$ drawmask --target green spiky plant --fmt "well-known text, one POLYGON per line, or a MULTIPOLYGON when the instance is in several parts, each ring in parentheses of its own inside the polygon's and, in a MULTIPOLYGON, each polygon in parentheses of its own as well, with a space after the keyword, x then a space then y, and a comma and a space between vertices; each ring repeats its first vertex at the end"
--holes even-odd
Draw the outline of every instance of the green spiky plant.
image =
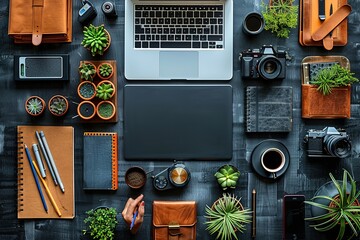
POLYGON ((332 88, 337 87, 347 86, 354 83, 359 82, 359 81, 349 69, 343 67, 338 64, 335 64, 330 67, 324 68, 319 71, 315 76, 313 80, 309 81, 311 82, 309 83, 317 86, 317 90, 321 92, 323 95, 327 95, 331 93, 332 92, 332 88))
POLYGON ((93 79, 96 73, 96 69, 94 65, 90 63, 82 63, 79 68, 80 76, 81 74, 81 79, 89 81, 93 81, 93 79))
POLYGON ((110 40, 107 32, 106 32, 103 24, 99 26, 95 26, 91 24, 89 26, 85 26, 83 31, 84 37, 84 38, 81 43, 84 47, 90 49, 92 56, 101 55, 103 55, 104 51, 109 44, 110 44, 110 40))
POLYGON ((289 38, 290 28, 296 28, 297 24, 298 16, 298 7, 293 5, 294 0, 272 0, 271 7, 263 2, 261 4, 261 12, 264 18, 265 22, 264 30, 269 30, 273 33, 280 38, 289 38))
POLYGON ((342 183, 336 180, 331 173, 329 175, 333 184, 336 188, 338 193, 335 197, 331 197, 324 195, 316 196, 311 199, 311 201, 305 201, 305 203, 315 207, 320 208, 326 210, 326 213, 319 216, 310 217, 304 219, 314 222, 310 226, 316 230, 322 232, 326 232, 336 227, 340 228, 336 239, 340 240, 344 237, 346 228, 350 228, 352 232, 352 236, 358 236, 358 232, 360 231, 360 206, 358 206, 357 198, 359 197, 360 193, 356 188, 356 182, 348 171, 344 169, 342 183), (324 200, 331 203, 327 205, 320 203, 315 200, 324 200), (351 190, 347 189, 348 179, 351 186, 351 190))
POLYGON ((104 78, 105 78, 109 77, 112 73, 113 69, 111 65, 107 63, 104 63, 100 65, 99 70, 99 74, 104 78))
POLYGON ((208 230, 211 235, 216 234, 216 239, 225 240, 229 240, 234 239, 239 240, 236 234, 236 230, 242 233, 246 230, 245 224, 250 223, 251 221, 251 214, 252 212, 248 209, 243 209, 239 199, 236 196, 228 194, 223 194, 223 197, 216 201, 212 207, 206 206, 205 210, 206 214, 207 221, 204 223, 207 225, 206 230, 208 230))
POLYGON ((90 234, 90 235, 93 239, 106 240, 112 240, 114 237, 114 232, 116 227, 118 223, 116 216, 118 211, 114 208, 97 208, 96 210, 92 209, 86 212, 87 216, 84 220, 84 224, 85 223, 89 229, 83 230, 83 234, 90 234))

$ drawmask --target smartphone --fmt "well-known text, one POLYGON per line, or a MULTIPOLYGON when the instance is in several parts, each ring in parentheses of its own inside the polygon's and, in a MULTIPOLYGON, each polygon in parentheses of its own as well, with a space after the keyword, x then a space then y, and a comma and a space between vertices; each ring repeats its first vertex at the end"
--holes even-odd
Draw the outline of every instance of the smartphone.
POLYGON ((305 196, 303 195, 285 195, 283 199, 283 240, 296 240, 305 239, 305 220, 304 222, 305 214, 305 204, 304 206, 305 196))
POLYGON ((39 56, 31 55, 14 55, 14 69, 15 73, 14 75, 15 79, 20 81, 25 80, 69 80, 69 54, 60 54, 58 55, 43 55, 39 56))

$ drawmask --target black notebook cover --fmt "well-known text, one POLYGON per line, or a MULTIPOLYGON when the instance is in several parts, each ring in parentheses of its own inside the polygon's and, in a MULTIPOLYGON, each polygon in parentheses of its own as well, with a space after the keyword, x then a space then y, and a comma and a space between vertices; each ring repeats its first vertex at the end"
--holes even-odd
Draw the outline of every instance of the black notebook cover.
POLYGON ((246 132, 289 132, 292 128, 292 87, 284 86, 263 87, 261 86, 250 86, 246 88, 246 108, 245 110, 246 132))
POLYGON ((84 132, 84 151, 83 190, 117 190, 118 186, 118 154, 117 133, 113 132, 84 132))

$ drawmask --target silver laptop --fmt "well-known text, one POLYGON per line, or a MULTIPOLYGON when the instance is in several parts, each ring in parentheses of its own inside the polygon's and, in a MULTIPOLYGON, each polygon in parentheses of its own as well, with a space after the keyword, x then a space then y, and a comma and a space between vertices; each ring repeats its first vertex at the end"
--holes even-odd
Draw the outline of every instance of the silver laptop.
POLYGON ((180 1, 174 0, 125 0, 125 77, 129 80, 230 80, 233 75, 233 0, 184 0, 180 1))

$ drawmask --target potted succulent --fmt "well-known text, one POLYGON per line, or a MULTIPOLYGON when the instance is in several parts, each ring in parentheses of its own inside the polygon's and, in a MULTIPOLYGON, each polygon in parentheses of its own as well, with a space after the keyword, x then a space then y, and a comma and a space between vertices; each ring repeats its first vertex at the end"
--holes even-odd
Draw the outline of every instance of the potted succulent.
POLYGON ((359 82, 357 78, 353 76, 356 73, 353 73, 348 69, 339 65, 340 64, 335 64, 330 67, 323 68, 315 75, 314 79, 311 79, 310 84, 316 85, 317 86, 317 90, 321 92, 323 95, 327 95, 331 93, 333 88, 336 87, 345 87, 349 86, 354 83, 359 82))
POLYGON ((90 101, 83 101, 78 105, 77 110, 77 112, 80 117, 85 120, 88 120, 94 117, 96 113, 96 108, 95 104, 90 101))
POLYGON ((85 26, 83 31, 84 37, 84 38, 81 43, 83 46, 91 51, 92 56, 101 55, 103 55, 104 51, 106 51, 110 45, 111 40, 109 32, 104 28, 104 25, 96 26, 95 26, 91 24, 89 26, 85 26))
POLYGON ((296 28, 298 19, 298 7, 293 5, 294 0, 270 0, 269 5, 266 5, 263 1, 261 4, 262 9, 261 12, 263 16, 265 21, 265 25, 264 29, 269 30, 273 33, 280 38, 289 38, 290 28, 296 28))
POLYGON ((52 97, 51 97, 48 103, 48 108, 51 113, 55 116, 62 116, 68 111, 69 103, 68 105, 68 101, 65 96, 60 95, 56 95, 52 97))
POLYGON ((77 90, 77 92, 80 98, 84 100, 90 100, 94 98, 96 94, 96 86, 93 82, 89 81, 83 81, 79 83, 77 90))
POLYGON ((331 181, 321 186, 310 201, 305 201, 305 203, 311 205, 312 217, 306 218, 305 220, 312 221, 311 227, 318 231, 325 232, 334 229, 338 229, 338 234, 336 239, 342 239, 346 234, 347 229, 351 230, 350 236, 358 236, 360 229, 360 208, 358 198, 360 194, 360 191, 357 191, 356 182, 348 171, 344 169, 343 173, 343 177, 342 181, 336 180, 331 173, 329 174, 331 181))
POLYGON ((224 190, 226 190, 228 188, 235 188, 240 174, 239 170, 235 167, 231 165, 226 164, 219 168, 217 172, 216 172, 214 176, 216 177, 217 181, 222 188, 224 190))
POLYGON ((92 239, 109 240, 113 240, 115 233, 115 229, 118 223, 116 216, 117 216, 117 210, 114 208, 102 207, 98 207, 98 208, 90 210, 86 212, 87 216, 84 220, 84 222, 87 226, 87 229, 83 230, 83 234, 89 234, 92 239))
POLYGON ((96 67, 93 63, 89 62, 81 62, 80 66, 79 67, 80 78, 84 80, 91 81, 92 81, 96 74, 96 67))
POLYGON ((248 209, 244 209, 240 201, 236 196, 228 194, 223 194, 223 197, 214 202, 214 204, 210 207, 206 205, 205 211, 206 213, 206 220, 205 224, 207 225, 206 230, 208 230, 211 235, 216 234, 216 239, 225 240, 238 239, 236 232, 238 231, 242 233, 246 230, 245 224, 250 223, 252 218, 251 214, 252 212, 248 209))
POLYGON ((36 96, 30 96, 25 102, 25 108, 27 113, 33 116, 37 116, 43 113, 45 109, 46 105, 45 101, 40 97, 36 96))
POLYGON ((103 100, 107 100, 114 96, 115 92, 115 87, 113 83, 111 81, 107 80, 104 80, 100 82, 99 83, 97 86, 96 93, 96 97, 97 97, 103 100))
POLYGON ((114 104, 110 101, 100 101, 102 102, 98 103, 96 110, 97 114, 100 118, 104 120, 108 120, 114 117, 115 113, 116 113, 116 109, 114 104))
POLYGON ((100 78, 103 79, 109 79, 113 76, 114 72, 113 67, 110 63, 101 63, 98 67, 97 69, 97 73, 100 78))

